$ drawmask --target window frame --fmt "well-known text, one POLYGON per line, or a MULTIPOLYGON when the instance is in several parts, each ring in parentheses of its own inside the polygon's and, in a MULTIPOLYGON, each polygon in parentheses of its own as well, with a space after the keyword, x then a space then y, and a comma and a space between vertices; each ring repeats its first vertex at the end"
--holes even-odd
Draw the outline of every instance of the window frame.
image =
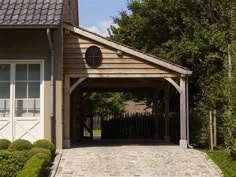
POLYGON ((41 137, 44 137, 44 87, 45 72, 44 67, 44 60, 42 59, 35 59, 29 60, 31 59, 23 60, 17 60, 11 59, 13 60, 0 60, 0 64, 10 64, 10 117, 1 117, 0 119, 3 120, 8 120, 14 124, 14 121, 28 121, 26 120, 35 121, 40 121, 41 127, 39 127, 43 130, 42 133, 41 137), (16 98, 15 97, 15 79, 16 65, 19 64, 28 64, 26 65, 33 64, 39 64, 40 66, 40 110, 40 116, 38 117, 16 117, 15 114, 15 104, 14 102, 16 98))

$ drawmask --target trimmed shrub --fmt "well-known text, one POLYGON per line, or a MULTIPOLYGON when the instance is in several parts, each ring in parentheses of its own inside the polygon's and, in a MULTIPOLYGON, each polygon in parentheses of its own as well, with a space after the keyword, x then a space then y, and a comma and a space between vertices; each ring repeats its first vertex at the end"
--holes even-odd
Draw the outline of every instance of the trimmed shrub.
POLYGON ((54 144, 47 140, 40 140, 36 141, 33 145, 33 147, 44 148, 50 150, 53 156, 55 155, 55 153, 56 149, 54 144))
POLYGON ((51 162, 51 156, 47 155, 49 154, 42 153, 38 153, 34 155, 36 157, 42 160, 43 160, 43 166, 46 167, 50 166, 51 162))
POLYGON ((9 146, 11 143, 9 140, 5 139, 0 139, 0 150, 7 150, 9 146))
POLYGON ((25 165, 23 169, 23 170, 18 173, 17 177, 41 177, 43 176, 44 164, 44 160, 37 158, 39 157, 34 156, 28 160, 25 165))
POLYGON ((23 168, 23 164, 19 162, 19 160, 15 157, 14 156, 14 155, 7 151, 0 151, 0 177, 15 177, 19 171, 23 168))
POLYGON ((29 152, 29 156, 31 157, 39 153, 44 153, 51 157, 52 157, 51 151, 47 149, 43 148, 39 148, 36 147, 32 148, 29 152))
POLYGON ((13 157, 16 159, 18 164, 23 168, 24 165, 29 158, 30 158, 28 150, 24 150, 22 151, 16 151, 12 152, 13 157))
POLYGON ((10 150, 8 151, 15 151, 30 150, 32 147, 32 145, 29 141, 21 139, 19 139, 11 143, 8 149, 10 150))

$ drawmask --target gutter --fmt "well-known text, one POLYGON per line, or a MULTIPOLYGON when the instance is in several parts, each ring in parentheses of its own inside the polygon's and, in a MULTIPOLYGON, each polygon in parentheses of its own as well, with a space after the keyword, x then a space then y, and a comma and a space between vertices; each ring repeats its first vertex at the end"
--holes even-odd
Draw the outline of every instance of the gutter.
POLYGON ((47 35, 50 48, 51 52, 50 50, 51 66, 51 72, 50 89, 50 111, 51 127, 51 139, 54 144, 55 142, 55 111, 54 107, 55 102, 54 95, 54 84, 55 80, 54 75, 54 60, 55 62, 54 48, 51 35, 51 31, 48 27, 47 29, 47 35))

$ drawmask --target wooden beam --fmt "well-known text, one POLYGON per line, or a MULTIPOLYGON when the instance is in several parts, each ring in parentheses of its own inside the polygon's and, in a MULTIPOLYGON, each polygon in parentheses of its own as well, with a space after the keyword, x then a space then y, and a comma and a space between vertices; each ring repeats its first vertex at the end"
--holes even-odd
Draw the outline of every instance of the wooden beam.
POLYGON ((186 94, 186 79, 185 77, 181 77, 180 80, 180 87, 181 91, 180 98, 180 147, 182 148, 186 148, 188 147, 187 138, 187 105, 186 101, 187 103, 186 94))
POLYGON ((68 77, 66 76, 64 80, 64 141, 63 145, 64 143, 64 148, 70 148, 70 77, 68 77))
POLYGON ((165 135, 164 139, 165 137, 165 142, 169 143, 170 141, 170 121, 169 106, 169 100, 170 86, 168 82, 165 88, 165 135))
POLYGON ((70 96, 71 94, 77 86, 83 82, 83 81, 87 79, 88 78, 80 78, 70 87, 69 92, 70 96))
POLYGON ((72 78, 156 78, 177 77, 176 75, 170 74, 144 74, 146 73, 140 74, 118 74, 120 73, 114 74, 90 74, 86 73, 82 74, 78 73, 76 74, 72 73, 68 73, 66 74, 72 78))
POLYGON ((182 91, 180 86, 171 78, 165 78, 165 80, 166 80, 173 85, 180 94, 182 94, 182 91))

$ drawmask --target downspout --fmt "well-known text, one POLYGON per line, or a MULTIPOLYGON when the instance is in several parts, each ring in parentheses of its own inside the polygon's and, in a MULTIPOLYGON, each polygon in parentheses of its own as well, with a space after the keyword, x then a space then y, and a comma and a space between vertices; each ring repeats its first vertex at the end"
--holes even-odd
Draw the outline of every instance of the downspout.
POLYGON ((50 89, 50 111, 51 127, 51 139, 54 144, 55 142, 55 121, 54 104, 55 104, 54 101, 54 63, 55 57, 54 52, 54 48, 51 35, 51 31, 48 27, 47 31, 47 35, 50 48, 51 52, 50 50, 51 66, 51 72, 50 89))

